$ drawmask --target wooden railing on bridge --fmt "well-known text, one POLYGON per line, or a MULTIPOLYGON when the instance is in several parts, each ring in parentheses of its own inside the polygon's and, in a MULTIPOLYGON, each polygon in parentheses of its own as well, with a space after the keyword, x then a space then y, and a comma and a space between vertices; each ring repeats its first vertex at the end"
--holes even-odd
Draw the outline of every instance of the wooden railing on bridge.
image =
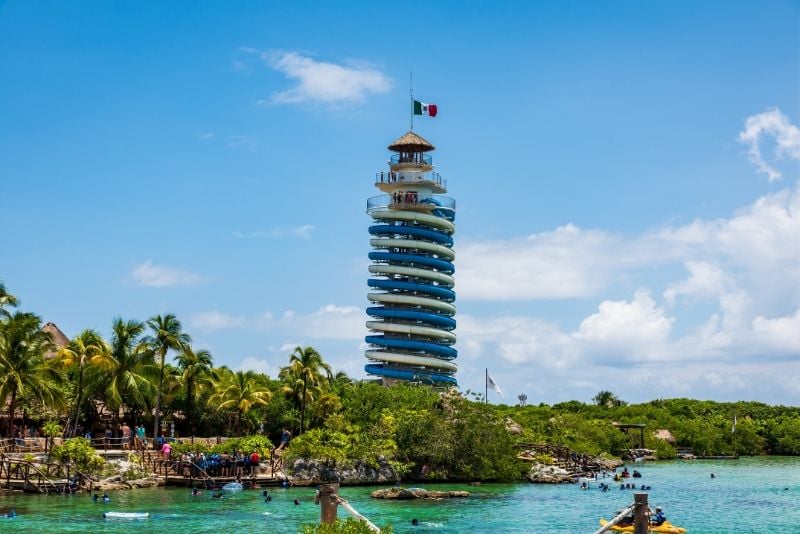
POLYGON ((93 483, 92 479, 77 469, 74 465, 50 462, 40 463, 18 458, 11 458, 0 452, 0 479, 8 490, 21 485, 23 490, 34 489, 40 493, 61 492, 72 481, 77 487, 88 482, 89 490, 93 483))
MULTIPOLYGON (((145 449, 138 452, 141 466, 159 477, 178 477, 187 479, 191 485, 196 480, 208 488, 216 486, 219 479, 238 479, 256 481, 259 475, 259 467, 264 461, 260 462, 259 466, 244 464, 232 459, 227 463, 215 467, 212 474, 209 468, 203 468, 194 461, 181 460, 173 451, 166 459, 159 451, 145 449)), ((268 477, 275 478, 284 471, 283 456, 272 449, 270 455, 268 477)))

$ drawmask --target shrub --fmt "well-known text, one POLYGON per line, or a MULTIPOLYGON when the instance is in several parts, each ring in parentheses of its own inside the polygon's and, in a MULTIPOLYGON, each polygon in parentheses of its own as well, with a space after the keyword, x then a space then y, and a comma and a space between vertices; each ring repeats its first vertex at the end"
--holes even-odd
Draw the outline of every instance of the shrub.
POLYGON ((72 462, 81 471, 86 474, 94 474, 100 472, 105 463, 104 459, 97 455, 95 450, 87 439, 80 437, 65 440, 63 444, 53 447, 50 453, 50 457, 55 460, 63 463, 72 462))
MULTIPOLYGON (((310 525, 303 526, 303 534, 372 534, 373 532, 367 524, 363 521, 352 518, 348 518, 344 520, 338 520, 332 524, 310 525)), ((393 531, 391 524, 381 529, 381 533, 386 534, 391 534, 393 531)))

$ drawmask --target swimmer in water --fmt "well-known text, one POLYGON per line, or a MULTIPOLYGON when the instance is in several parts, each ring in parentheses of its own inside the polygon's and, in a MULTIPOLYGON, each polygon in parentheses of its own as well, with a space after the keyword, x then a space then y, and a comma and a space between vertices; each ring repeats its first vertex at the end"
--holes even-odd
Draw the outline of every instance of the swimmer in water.
POLYGON ((197 496, 201 494, 201 493, 197 488, 193 488, 192 491, 192 496, 197 496))
POLYGON ((412 518, 411 523, 414 526, 418 526, 419 523, 417 518, 412 518))
POLYGON ((107 493, 104 493, 102 497, 103 502, 106 503, 110 502, 111 500, 107 493))
POLYGON ((95 493, 95 494, 92 495, 92 499, 94 503, 98 502, 99 498, 99 495, 95 493))
POLYGON ((293 500, 294 505, 300 505, 301 503, 298 499, 294 499, 294 502, 293 500))

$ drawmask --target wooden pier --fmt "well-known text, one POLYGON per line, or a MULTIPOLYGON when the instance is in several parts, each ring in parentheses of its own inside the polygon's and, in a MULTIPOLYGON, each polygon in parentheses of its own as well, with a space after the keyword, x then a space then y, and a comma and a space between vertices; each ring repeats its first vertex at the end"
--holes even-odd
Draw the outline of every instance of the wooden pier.
POLYGON ((143 451, 142 456, 142 466, 157 476, 163 479, 165 486, 219 488, 225 484, 233 482, 240 482, 246 487, 271 487, 280 486, 288 482, 288 477, 284 474, 283 458, 279 455, 273 453, 269 459, 256 466, 247 467, 232 465, 226 469, 225 474, 210 473, 193 462, 186 462, 173 458, 164 459, 161 454, 154 451, 143 451))

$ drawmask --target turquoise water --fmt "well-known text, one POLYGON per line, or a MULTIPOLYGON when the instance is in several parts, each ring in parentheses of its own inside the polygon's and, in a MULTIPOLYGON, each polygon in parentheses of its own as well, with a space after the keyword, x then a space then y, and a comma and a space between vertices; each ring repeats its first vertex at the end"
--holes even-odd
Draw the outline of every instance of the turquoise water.
MULTIPOLYGON (((209 491, 193 498, 187 489, 158 488, 113 492, 111 504, 94 504, 86 494, 66 497, 32 495, 0 497, 0 512, 14 506, 19 516, 13 519, 0 519, 0 532, 163 532, 184 534, 198 532, 256 532, 295 533, 304 524, 318 522, 319 508, 313 504, 313 488, 273 489, 273 502, 264 503, 260 491, 251 490, 228 495, 224 500, 212 499, 209 491), (150 512, 147 520, 103 520, 103 511, 150 512), (301 505, 294 506, 293 499, 301 499, 301 505)), ((649 493, 651 506, 662 505, 671 522, 685 527, 692 533, 770 532, 779 533, 800 533, 800 458, 765 457, 726 461, 662 462, 628 465, 642 472, 643 478, 630 481, 653 486, 649 493)), ((633 498, 631 490, 600 492, 594 483, 590 491, 582 491, 576 485, 489 484, 474 487, 465 485, 422 485, 430 489, 465 489, 472 492, 472 498, 433 502, 384 501, 369 498, 374 488, 342 488, 341 493, 355 508, 378 525, 392 524, 398 533, 425 531, 445 533, 479 532, 558 533, 590 533, 598 528, 598 520, 631 503, 633 498), (411 518, 419 518, 420 526, 412 527, 411 518)), ((345 518, 346 512, 340 508, 339 515, 345 518)))

